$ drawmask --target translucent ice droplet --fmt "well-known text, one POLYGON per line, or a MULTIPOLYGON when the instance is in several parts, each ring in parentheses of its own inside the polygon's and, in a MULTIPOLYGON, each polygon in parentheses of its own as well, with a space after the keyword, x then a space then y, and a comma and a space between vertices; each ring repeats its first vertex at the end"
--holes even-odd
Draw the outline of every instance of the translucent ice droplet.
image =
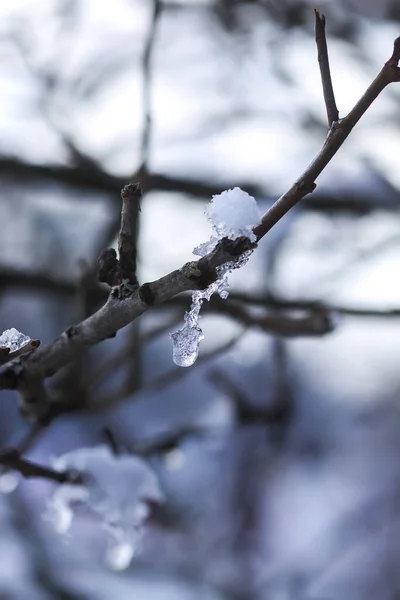
POLYGON ((171 334, 170 334, 173 344, 173 360, 177 366, 188 367, 193 365, 197 358, 199 351, 199 345, 204 336, 201 329, 197 326, 192 327, 186 323, 183 328, 171 334))

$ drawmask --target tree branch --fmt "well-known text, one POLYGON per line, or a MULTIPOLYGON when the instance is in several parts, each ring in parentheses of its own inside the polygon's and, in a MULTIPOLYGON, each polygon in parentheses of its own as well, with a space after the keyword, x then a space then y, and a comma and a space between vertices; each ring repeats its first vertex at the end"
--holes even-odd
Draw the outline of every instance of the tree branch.
POLYGON ((78 473, 70 471, 57 471, 50 468, 42 466, 29 460, 22 458, 19 451, 16 449, 12 449, 8 450, 0 451, 0 465, 18 471, 24 478, 42 478, 61 483, 81 484, 83 480, 82 476, 78 473))
POLYGON ((148 165, 152 119, 151 118, 151 61, 156 35, 157 26, 161 11, 162 5, 160 0, 153 0, 152 14, 151 23, 143 54, 143 92, 144 122, 141 143, 141 157, 142 163, 140 168, 140 172, 147 173, 148 165))
MULTIPOLYGON (((55 181, 78 189, 112 194, 112 200, 117 197, 130 176, 120 177, 106 173, 103 169, 93 170, 80 166, 60 166, 36 165, 23 162, 16 158, 0 156, 0 171, 5 181, 10 178, 14 184, 16 180, 25 182, 47 182, 55 181)), ((267 189, 250 181, 240 181, 232 179, 224 182, 210 183, 195 179, 152 172, 140 175, 140 185, 146 192, 157 191, 181 193, 191 196, 192 199, 201 201, 221 192, 221 189, 237 186, 255 197, 269 198, 269 193, 267 189)), ((307 210, 329 212, 347 212, 357 214, 364 214, 380 208, 389 209, 397 208, 398 190, 390 189, 391 197, 388 203, 380 197, 378 203, 373 196, 346 193, 334 194, 315 194, 303 200, 302 207, 307 210)), ((11 272, 6 276, 12 285, 23 285, 24 281, 17 280, 15 273, 11 272)), ((45 275, 41 275, 40 285, 51 285, 45 275)), ((71 199, 79 198, 79 195, 71 194, 71 199)), ((112 231, 116 231, 118 226, 113 224, 112 231)), ((63 285, 69 290, 68 283, 63 285)))
POLYGON ((321 150, 303 173, 287 192, 280 197, 265 214, 260 225, 255 228, 254 232, 259 240, 292 208, 306 195, 314 191, 316 186, 315 181, 342 145, 365 112, 388 84, 400 81, 400 69, 398 65, 400 57, 400 37, 395 40, 392 56, 385 64, 375 79, 348 115, 329 130, 326 140, 321 150))
POLYGON ((119 258, 118 260, 114 248, 109 248, 102 251, 98 263, 98 275, 99 281, 104 282, 111 286, 116 286, 121 284, 124 280, 131 285, 136 286, 138 282, 136 276, 136 261, 137 255, 136 244, 137 214, 140 209, 139 204, 142 193, 139 184, 130 183, 123 188, 121 194, 122 202, 121 221, 121 225, 118 238, 118 248, 119 258))
POLYGON ((232 299, 224 300, 218 297, 214 297, 210 302, 203 305, 204 312, 219 312, 228 316, 234 319, 239 323, 247 327, 255 327, 260 329, 267 333, 278 336, 287 337, 311 336, 314 337, 325 335, 333 331, 334 327, 334 319, 332 319, 329 311, 317 308, 309 310, 305 315, 264 314, 258 315, 253 314, 241 303, 230 300, 232 299))
POLYGON ((333 87, 331 78, 327 45, 325 31, 325 16, 320 13, 317 9, 314 9, 315 17, 315 36, 318 53, 318 59, 320 70, 325 104, 326 108, 329 128, 330 126, 339 120, 339 113, 336 105, 333 87))

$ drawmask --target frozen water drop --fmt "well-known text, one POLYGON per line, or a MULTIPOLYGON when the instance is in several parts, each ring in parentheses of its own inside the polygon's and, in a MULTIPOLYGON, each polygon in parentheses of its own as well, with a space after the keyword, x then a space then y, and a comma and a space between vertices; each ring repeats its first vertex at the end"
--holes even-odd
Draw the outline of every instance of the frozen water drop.
POLYGON ((201 329, 197 326, 192 327, 186 324, 183 328, 171 334, 170 334, 173 344, 173 360, 177 366, 188 367, 193 365, 197 358, 199 350, 199 343, 204 337, 201 329))

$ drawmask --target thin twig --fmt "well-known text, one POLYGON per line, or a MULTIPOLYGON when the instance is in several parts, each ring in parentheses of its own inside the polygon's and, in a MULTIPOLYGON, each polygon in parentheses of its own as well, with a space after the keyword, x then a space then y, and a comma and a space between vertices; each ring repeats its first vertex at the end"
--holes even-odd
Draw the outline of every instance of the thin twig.
MULTIPOLYGON (((0 170, 4 179, 14 181, 18 179, 31 183, 47 181, 65 184, 74 189, 111 193, 113 200, 131 177, 130 173, 123 177, 115 176, 107 173, 100 168, 93 172, 79 166, 56 166, 29 164, 12 157, 0 156, 0 170)), ((194 200, 204 202, 204 198, 209 198, 225 189, 237 186, 256 198, 261 197, 268 199, 270 195, 268 189, 248 180, 238 180, 233 177, 214 183, 186 177, 150 172, 142 182, 142 188, 147 193, 155 191, 182 193, 194 200)), ((302 204, 304 210, 323 212, 346 212, 363 215, 377 209, 397 210, 398 190, 389 189, 389 199, 366 194, 361 191, 356 197, 351 193, 330 194, 323 191, 305 198, 302 204)), ((21 287, 30 286, 34 276, 33 285, 73 295, 74 290, 68 281, 41 273, 33 274, 23 272, 17 273, 2 267, 1 284, 21 287)), ((107 234, 101 237, 105 240, 99 245, 100 249, 106 247, 118 232, 119 219, 111 216, 112 221, 107 234)), ((80 194, 71 194, 71 201, 78 199, 80 194)), ((388 182, 382 182, 387 187, 388 182)))
MULTIPOLYGON (((365 308, 348 306, 340 304, 327 303, 321 300, 305 299, 300 298, 290 299, 278 296, 271 293, 259 294, 252 294, 235 291, 231 291, 227 304, 233 302, 253 306, 262 307, 275 312, 271 315, 267 315, 271 318, 271 328, 270 333, 278 333, 279 327, 279 318, 275 324, 273 320, 275 316, 279 316, 275 311, 303 311, 312 314, 304 317, 306 319, 311 317, 314 312, 325 316, 328 320, 334 318, 335 315, 365 318, 392 319, 400 318, 400 308, 385 309, 370 307, 372 308, 365 308)), ((171 299, 168 305, 179 306, 183 308, 187 306, 187 296, 181 296, 171 299)), ((205 311, 213 312, 214 299, 208 304, 202 305, 205 311)), ((219 300, 216 299, 217 310, 219 311, 219 300)), ((223 310, 229 313, 231 309, 225 307, 223 310)), ((292 318, 289 314, 286 318, 292 318)), ((253 324, 256 325, 256 317, 253 324)))
POLYGON ((207 430, 199 425, 183 425, 171 431, 169 430, 160 432, 154 437, 145 441, 129 443, 128 448, 129 453, 142 456, 149 456, 157 454, 165 454, 176 448, 180 444, 187 438, 193 439, 207 436, 207 430))
MULTIPOLYGON (((306 299, 287 299, 270 294, 260 295, 254 295, 236 292, 232 292, 230 295, 232 299, 252 305, 257 306, 264 306, 270 309, 276 310, 297 311, 306 311, 319 310, 332 315, 348 316, 364 318, 372 318, 387 319, 400 318, 400 308, 387 309, 354 307, 338 304, 324 303, 326 302, 306 299)), ((175 298, 173 303, 177 304, 180 299, 175 298)))
POLYGON ((313 336, 322 336, 333 331, 334 327, 334 322, 330 315, 329 311, 318 309, 307 311, 307 315, 286 315, 270 314, 254 315, 241 303, 224 300, 217 297, 203 307, 206 312, 219 312, 227 315, 246 326, 259 328, 267 333, 284 337, 313 336))
POLYGON ((112 430, 108 427, 104 427, 102 431, 103 436, 105 441, 107 445, 110 449, 113 455, 116 456, 120 454, 120 448, 115 436, 112 430))
POLYGON ((0 452, 0 465, 10 468, 19 472, 24 478, 42 478, 61 483, 81 484, 83 480, 82 476, 78 473, 70 471, 57 471, 48 467, 45 467, 26 459, 23 459, 17 449, 11 449, 0 452))
POLYGON ((318 59, 320 70, 325 104, 326 108, 329 128, 330 126, 339 120, 339 113, 336 105, 330 70, 328 52, 325 31, 325 16, 320 13, 317 9, 314 9, 315 17, 315 37, 318 53, 318 59))
MULTIPOLYGON (((151 115, 152 107, 152 67, 151 63, 156 39, 157 24, 161 13, 161 0, 152 0, 152 10, 151 21, 144 48, 142 63, 142 76, 143 80, 142 87, 143 119, 140 152, 140 163, 138 171, 133 177, 141 183, 144 188, 147 188, 146 181, 148 177, 149 167, 150 146, 152 129, 152 119, 151 115)), ((125 386, 128 389, 139 389, 141 385, 142 373, 142 358, 140 342, 141 334, 140 332, 141 326, 140 320, 136 320, 131 328, 131 335, 130 346, 136 349, 133 358, 131 368, 127 373, 126 377, 125 386)), ((135 226, 135 244, 137 247, 137 242, 139 234, 139 214, 140 206, 137 204, 135 213, 131 211, 135 226)), ((137 278, 130 283, 137 283, 137 278)))
POLYGON ((141 143, 141 165, 140 170, 143 174, 148 172, 148 164, 152 121, 151 116, 151 62, 156 36, 157 25, 161 11, 162 6, 160 0, 153 0, 151 23, 143 54, 143 93, 142 98, 144 110, 144 120, 141 143))
POLYGON ((142 194, 140 185, 136 183, 131 183, 123 187, 121 194, 122 201, 121 220, 121 225, 118 238, 118 247, 119 259, 117 259, 116 252, 113 248, 109 248, 102 251, 98 263, 98 278, 100 282, 105 282, 111 287, 119 285, 125 281, 128 285, 137 286, 136 268, 137 252, 136 246, 138 223, 138 214, 140 210, 140 201, 142 194))
POLYGON ((359 120, 388 84, 400 81, 400 69, 398 65, 400 57, 400 37, 395 40, 392 56, 385 64, 377 76, 357 103, 347 116, 329 130, 328 136, 319 153, 288 191, 279 198, 262 217, 261 224, 253 230, 258 240, 265 236, 276 223, 306 195, 314 191, 316 186, 315 181, 343 144, 359 120))
POLYGON ((138 213, 140 209, 140 201, 142 194, 140 185, 131 183, 124 187, 121 194, 122 199, 121 226, 118 239, 119 265, 120 275, 120 284, 123 280, 127 280, 132 286, 138 283, 136 275, 136 263, 137 251, 136 247, 138 220, 138 213))

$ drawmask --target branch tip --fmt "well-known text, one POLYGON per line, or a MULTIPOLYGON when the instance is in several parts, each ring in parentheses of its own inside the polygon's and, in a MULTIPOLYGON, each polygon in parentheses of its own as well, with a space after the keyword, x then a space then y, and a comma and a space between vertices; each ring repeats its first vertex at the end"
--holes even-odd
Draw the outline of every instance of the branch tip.
MULTIPOLYGON (((314 11, 316 23, 317 25, 317 22, 321 23, 322 26, 325 27, 325 21, 326 23, 325 15, 319 12, 318 9, 314 8, 314 11)), ((316 32, 317 34, 317 31, 316 32)))
POLYGON ((339 113, 336 104, 334 92, 331 78, 328 53, 325 30, 325 16, 316 9, 314 9, 315 19, 315 39, 317 47, 319 64, 322 83, 324 100, 326 108, 328 123, 329 127, 331 127, 333 123, 339 120, 339 113))
POLYGON ((394 44, 392 58, 394 60, 398 63, 400 59, 400 37, 399 37, 395 39, 394 44))
POLYGON ((121 196, 123 200, 128 199, 134 199, 132 198, 140 199, 142 195, 142 192, 140 184, 136 182, 137 183, 132 182, 126 185, 125 185, 121 191, 121 196))

